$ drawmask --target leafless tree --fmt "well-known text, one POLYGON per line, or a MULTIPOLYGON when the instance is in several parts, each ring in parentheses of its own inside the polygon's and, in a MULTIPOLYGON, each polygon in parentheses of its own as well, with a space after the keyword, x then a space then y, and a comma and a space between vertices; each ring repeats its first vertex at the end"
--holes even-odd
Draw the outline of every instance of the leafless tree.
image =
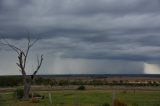
POLYGON ((29 93, 31 86, 31 84, 36 75, 42 64, 43 59, 43 55, 42 54, 39 58, 37 55, 37 65, 32 75, 27 75, 26 71, 26 67, 28 56, 30 50, 38 40, 39 39, 33 40, 31 40, 29 36, 27 39, 27 43, 25 47, 26 48, 21 48, 16 46, 16 45, 9 43, 6 39, 2 38, 0 41, 0 44, 3 45, 7 46, 16 52, 18 56, 18 62, 16 63, 19 68, 20 73, 21 72, 24 83, 24 89, 23 98, 21 99, 25 100, 28 100, 29 98, 29 93))

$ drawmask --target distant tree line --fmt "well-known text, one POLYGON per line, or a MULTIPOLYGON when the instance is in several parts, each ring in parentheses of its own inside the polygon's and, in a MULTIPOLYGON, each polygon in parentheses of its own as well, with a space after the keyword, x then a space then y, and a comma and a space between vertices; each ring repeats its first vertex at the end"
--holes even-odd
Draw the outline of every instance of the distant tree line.
MULTIPOLYGON (((94 80, 96 79, 90 80, 65 80, 67 79, 63 80, 59 80, 53 79, 37 76, 36 76, 32 83, 34 85, 48 85, 52 87, 53 86, 60 86, 77 85, 89 85, 98 86, 102 85, 117 86, 117 85, 120 86, 160 86, 160 81, 131 81, 133 82, 126 80, 118 80, 120 81, 114 80, 110 81, 104 80, 94 80)), ((0 87, 5 87, 22 86, 23 84, 23 80, 21 76, 0 76, 0 87)))
POLYGON ((0 76, 0 87, 10 87, 22 85, 23 81, 21 76, 0 76))

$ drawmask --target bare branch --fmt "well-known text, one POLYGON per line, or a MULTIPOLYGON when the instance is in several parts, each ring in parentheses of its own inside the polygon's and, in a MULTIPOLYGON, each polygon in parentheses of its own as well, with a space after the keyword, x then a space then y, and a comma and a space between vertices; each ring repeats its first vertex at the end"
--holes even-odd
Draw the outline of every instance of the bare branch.
POLYGON ((31 41, 29 46, 32 47, 39 39, 35 39, 32 43, 31 41))
POLYGON ((8 46, 9 47, 17 53, 19 54, 21 54, 19 53, 24 51, 14 45, 9 43, 3 36, 2 38, 4 39, 0 40, 0 44, 3 45, 8 46))
POLYGON ((9 47, 17 53, 19 54, 22 50, 21 50, 17 47, 11 44, 2 42, 0 44, 3 45, 8 46, 9 47))
POLYGON ((37 68, 36 69, 32 75, 32 80, 34 78, 41 66, 43 61, 43 55, 41 55, 40 60, 40 62, 38 56, 37 58, 37 68))
POLYGON ((28 55, 28 53, 30 49, 38 40, 39 39, 37 39, 32 42, 31 41, 30 36, 28 36, 27 41, 28 39, 27 47, 26 51, 24 55, 24 65, 23 63, 24 68, 25 68, 28 55))
POLYGON ((19 68, 21 68, 19 63, 16 63, 19 68))

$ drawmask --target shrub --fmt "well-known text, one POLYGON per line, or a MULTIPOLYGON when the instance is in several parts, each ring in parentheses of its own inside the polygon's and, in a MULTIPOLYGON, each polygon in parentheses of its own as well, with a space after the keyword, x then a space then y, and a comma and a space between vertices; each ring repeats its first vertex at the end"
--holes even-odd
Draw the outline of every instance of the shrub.
POLYGON ((31 99, 31 103, 39 103, 40 101, 40 99, 39 98, 35 98, 35 97, 31 99))
POLYGON ((77 90, 85 90, 86 89, 85 86, 82 85, 78 87, 77 90))
POLYGON ((100 106, 111 106, 107 103, 104 103, 100 106))
POLYGON ((0 95, 0 105, 3 106, 4 106, 5 101, 4 103, 4 97, 3 99, 1 93, 0 95))
POLYGON ((140 106, 136 103, 133 103, 132 106, 140 106))
POLYGON ((118 99, 115 99, 113 103, 113 106, 128 106, 126 103, 118 99))
POLYGON ((19 99, 21 99, 23 96, 23 92, 25 91, 21 88, 17 88, 15 92, 16 97, 19 99))

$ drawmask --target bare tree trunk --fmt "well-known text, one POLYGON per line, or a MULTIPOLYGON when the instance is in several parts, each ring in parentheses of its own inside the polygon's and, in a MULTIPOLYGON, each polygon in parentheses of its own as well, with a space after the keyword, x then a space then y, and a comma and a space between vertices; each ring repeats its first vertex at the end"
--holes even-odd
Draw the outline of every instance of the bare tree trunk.
POLYGON ((24 87, 23 98, 21 99, 26 100, 30 99, 29 98, 29 93, 31 85, 32 82, 37 73, 40 68, 42 64, 43 59, 43 55, 40 56, 42 57, 38 57, 37 55, 37 66, 32 75, 31 76, 27 76, 26 71, 26 67, 28 55, 29 52, 31 47, 36 43, 38 39, 37 39, 33 41, 31 41, 30 37, 28 37, 27 42, 26 48, 25 50, 15 46, 16 45, 11 44, 7 41, 4 39, 2 42, 0 39, 0 44, 6 45, 15 51, 18 55, 18 62, 16 63, 19 68, 19 70, 22 74, 24 82, 24 87))
POLYGON ((26 100, 30 99, 29 98, 29 93, 31 85, 30 82, 25 79, 24 80, 24 91, 23 98, 21 99, 26 100))

